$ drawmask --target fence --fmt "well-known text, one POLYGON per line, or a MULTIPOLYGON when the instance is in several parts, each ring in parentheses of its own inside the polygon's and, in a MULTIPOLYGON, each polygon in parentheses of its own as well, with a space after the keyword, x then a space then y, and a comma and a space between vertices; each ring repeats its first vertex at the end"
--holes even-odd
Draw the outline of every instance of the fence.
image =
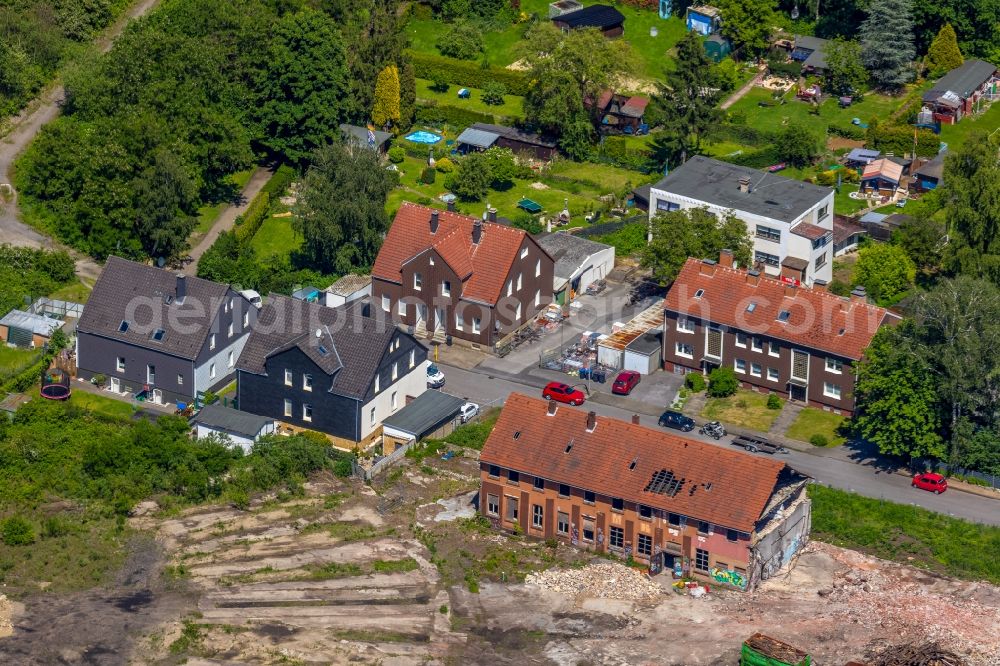
POLYGON ((30 307, 31 314, 46 315, 51 315, 62 319, 69 318, 74 318, 78 319, 82 316, 84 305, 79 303, 50 299, 45 297, 41 297, 34 302, 30 307))
POLYGON ((954 466, 931 459, 915 459, 911 466, 914 471, 927 471, 934 470, 952 476, 964 477, 965 480, 972 479, 977 479, 990 487, 996 489, 1000 489, 1000 476, 954 466))
POLYGON ((367 469, 361 466, 355 461, 352 462, 353 474, 364 481, 370 481, 380 473, 401 460, 405 456, 406 452, 416 444, 416 441, 411 441, 373 463, 371 467, 367 469))

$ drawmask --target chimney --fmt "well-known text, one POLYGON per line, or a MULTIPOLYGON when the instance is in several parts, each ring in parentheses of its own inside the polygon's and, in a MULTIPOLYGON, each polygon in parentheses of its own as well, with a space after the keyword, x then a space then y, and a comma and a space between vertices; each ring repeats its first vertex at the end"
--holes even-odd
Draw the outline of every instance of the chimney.
POLYGON ((497 223, 497 209, 494 207, 487 207, 487 218, 489 222, 493 223, 497 223))
POLYGON ((720 252, 719 265, 726 268, 734 268, 734 257, 732 249, 722 249, 720 252))
POLYGON ((632 424, 639 425, 640 423, 640 415, 635 413, 631 416, 631 420, 632 424))
POLYGON ((867 296, 865 287, 859 285, 854 288, 851 292, 850 298, 852 302, 867 303, 867 296))
POLYGON ((784 297, 794 299, 797 293, 797 289, 796 285, 789 283, 785 283, 784 288, 784 297))
POLYGON ((176 290, 175 299, 177 303, 183 303, 186 296, 186 276, 182 273, 178 273, 176 277, 176 290))
POLYGON ((746 279, 747 283, 753 286, 757 286, 760 281, 760 272, 752 269, 747 271, 747 277, 746 279))
POLYGON ((813 281, 813 288, 815 291, 826 292, 828 291, 828 283, 824 280, 817 279, 813 281))
POLYGON ((432 210, 430 218, 430 230, 431 234, 436 234, 439 224, 439 211, 435 209, 436 210, 432 210))
POLYGON ((739 178, 739 191, 743 193, 750 193, 750 188, 751 178, 748 176, 743 176, 739 178))
POLYGON ((472 238, 472 242, 477 245, 480 243, 482 234, 482 221, 477 219, 473 222, 472 238))
POLYGON ((451 200, 447 202, 447 210, 450 212, 454 212, 456 211, 456 207, 455 202, 454 200, 451 200))
POLYGON ((593 432, 596 428, 596 411, 590 411, 587 416, 587 423, 586 428, 587 432, 593 432))
POLYGON ((549 401, 547 408, 547 416, 554 416, 558 408, 557 403, 553 401, 549 401))
POLYGON ((713 260, 709 259, 703 259, 700 266, 700 272, 701 274, 710 276, 714 275, 716 268, 717 262, 713 260))

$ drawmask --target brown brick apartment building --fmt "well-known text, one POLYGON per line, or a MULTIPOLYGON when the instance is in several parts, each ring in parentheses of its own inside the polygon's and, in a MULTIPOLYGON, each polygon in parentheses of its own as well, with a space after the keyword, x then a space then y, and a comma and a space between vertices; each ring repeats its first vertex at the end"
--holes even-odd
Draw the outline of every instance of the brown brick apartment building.
POLYGON ((748 590, 789 561, 808 538, 811 522, 810 502, 804 491, 807 479, 777 460, 704 443, 633 422, 622 421, 512 393, 481 453, 480 511, 498 528, 521 531, 532 538, 551 538, 601 552, 611 552, 649 564, 652 571, 677 569, 711 582, 748 590))
POLYGON ((529 234, 522 230, 448 211, 442 211, 404 202, 397 213, 374 264, 372 274, 372 306, 382 309, 413 330, 417 336, 432 336, 440 343, 448 336, 480 347, 491 348, 498 341, 530 320, 552 300, 554 261, 529 234))
POLYGON ((708 372, 717 367, 731 367, 745 387, 782 396, 841 414, 852 414, 854 407, 854 365, 860 360, 880 326, 897 323, 900 318, 885 309, 867 303, 863 291, 855 291, 849 299, 828 292, 820 280, 813 288, 797 286, 776 278, 733 268, 732 255, 724 251, 719 261, 688 259, 667 295, 664 305, 664 369, 679 373, 708 372))

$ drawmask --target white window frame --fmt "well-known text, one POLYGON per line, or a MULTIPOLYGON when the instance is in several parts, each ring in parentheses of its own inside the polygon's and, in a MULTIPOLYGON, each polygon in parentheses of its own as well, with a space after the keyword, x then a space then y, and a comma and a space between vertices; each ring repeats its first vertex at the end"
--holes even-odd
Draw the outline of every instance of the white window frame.
POLYGON ((742 348, 747 348, 747 334, 741 331, 735 332, 734 341, 735 346, 742 348))
POLYGON ((213 334, 210 334, 209 343, 209 348, 210 350, 214 350, 216 346, 216 337, 215 333, 211 333, 213 334))
POLYGON ((693 345, 678 341, 675 344, 675 354, 682 357, 686 358, 693 359, 694 350, 693 345), (690 350, 690 352, 684 350, 686 349, 690 350))
POLYGON ((210 378, 213 379, 217 376, 215 363, 211 363, 210 366, 210 378))
POLYGON ((463 330, 464 320, 461 312, 456 309, 455 312, 455 328, 458 332, 463 330))
POLYGON ((302 390, 311 392, 313 389, 313 379, 311 374, 304 373, 302 377, 302 390))
POLYGON ((398 378, 398 362, 394 362, 392 365, 391 376, 392 381, 396 381, 398 378))
POLYGON ((293 378, 293 374, 292 370, 286 369, 284 371, 284 386, 293 386, 294 381, 293 378))
POLYGON ((370 410, 370 425, 375 425, 376 423, 376 409, 377 408, 373 407, 370 410))
POLYGON ((516 308, 515 314, 515 318, 517 322, 520 322, 522 317, 522 304, 518 301, 516 308))
POLYGON ((523 272, 518 274, 516 290, 520 292, 522 288, 523 276, 523 272))
POLYGON ((758 363, 754 363, 752 362, 750 366, 750 375, 756 377, 762 377, 762 366, 758 363))
POLYGON ((415 350, 411 349, 409 353, 409 368, 411 368, 412 369, 415 365, 415 350))
POLYGON ((177 385, 179 386, 183 386, 184 384, 184 375, 179 373, 177 376, 177 385))
POLYGON ((397 304, 397 312, 399 316, 406 316, 406 305, 405 301, 401 298, 397 304))
POLYGON ((116 370, 119 372, 125 372, 126 366, 126 361, 125 357, 116 357, 116 370))
POLYGON ((398 407, 398 392, 394 390, 391 394, 391 410, 396 411, 398 407))
POLYGON ((472 323, 472 329, 473 333, 481 333, 481 318, 477 317, 474 317, 472 323))
POLYGON ((780 373, 777 368, 769 367, 767 369, 767 381, 778 382, 780 378, 780 373))
POLYGON ((283 413, 285 417, 291 418, 293 413, 293 405, 291 400, 286 398, 283 405, 283 413))
POLYGON ((513 291, 513 279, 509 279, 511 280, 508 280, 506 294, 508 297, 512 295, 513 291))
POLYGON ((375 375, 374 386, 374 393, 377 394, 380 390, 380 376, 378 373, 375 375))
POLYGON ((413 286, 414 290, 420 291, 422 288, 422 275, 418 272, 414 272, 413 277, 413 286))
POLYGON ((842 392, 840 387, 838 385, 828 382, 824 382, 823 393, 824 397, 829 397, 837 399, 841 399, 842 392))
POLYGON ((751 350, 755 352, 763 352, 763 340, 756 336, 752 336, 750 342, 751 350))
POLYGON ((441 296, 450 296, 451 294, 450 281, 444 279, 441 284, 441 296))
POLYGON ((487 498, 486 509, 488 515, 499 516, 499 509, 500 505, 499 500, 499 496, 492 494, 487 494, 487 498))
POLYGON ((313 419, 312 414, 312 406, 308 404, 302 404, 302 420, 311 423, 313 419))
POLYGON ((230 322, 228 325, 227 332, 227 337, 231 338, 234 334, 234 322, 230 322))
POLYGON ((832 374, 843 374, 843 362, 839 359, 831 357, 827 357, 825 364, 825 370, 832 374))
POLYGON ((384 294, 382 296, 382 309, 386 312, 390 312, 391 308, 391 299, 388 295, 384 294))
POLYGON ((528 254, 529 251, 527 246, 526 246, 524 247, 523 247, 520 254, 520 258, 523 259, 527 258, 528 254))
POLYGON ((734 372, 741 374, 746 374, 746 361, 741 358, 734 358, 734 372))
POLYGON ((249 324, 249 311, 243 313, 243 328, 245 329, 249 324))
POLYGON ((155 384, 155 366, 151 364, 147 364, 146 373, 146 384, 155 384))
POLYGON ((678 317, 676 321, 676 330, 683 333, 691 334, 695 334, 695 324, 689 317, 678 317))
POLYGON ((769 344, 768 354, 773 357, 780 357, 780 351, 781 349, 780 344, 772 340, 769 344))
POLYGON ((535 277, 539 277, 541 273, 541 261, 539 258, 536 262, 535 273, 535 277))
POLYGON ((537 307, 540 305, 541 291, 539 288, 536 292, 534 299, 534 306, 537 307))
POLYGON ((227 367, 232 368, 235 363, 235 355, 233 350, 228 351, 227 363, 227 367))

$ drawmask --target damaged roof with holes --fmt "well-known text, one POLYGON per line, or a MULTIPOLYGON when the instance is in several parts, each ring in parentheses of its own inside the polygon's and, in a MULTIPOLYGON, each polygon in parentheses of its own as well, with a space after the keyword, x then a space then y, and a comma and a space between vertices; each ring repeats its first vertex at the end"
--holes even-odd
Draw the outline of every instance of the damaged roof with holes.
POLYGON ((497 466, 617 498, 752 534, 779 483, 779 476, 786 466, 780 461, 704 443, 665 431, 603 416, 596 416, 596 426, 591 433, 587 429, 588 411, 558 405, 554 415, 547 414, 550 402, 514 393, 509 396, 498 420, 481 453, 480 463, 497 466))
POLYGON ((899 323, 900 317, 883 308, 863 302, 858 302, 821 290, 787 285, 777 279, 761 275, 756 284, 748 278, 747 271, 727 267, 689 257, 668 293, 663 306, 665 310, 712 323, 825 352, 847 359, 860 360, 881 325, 899 323))

